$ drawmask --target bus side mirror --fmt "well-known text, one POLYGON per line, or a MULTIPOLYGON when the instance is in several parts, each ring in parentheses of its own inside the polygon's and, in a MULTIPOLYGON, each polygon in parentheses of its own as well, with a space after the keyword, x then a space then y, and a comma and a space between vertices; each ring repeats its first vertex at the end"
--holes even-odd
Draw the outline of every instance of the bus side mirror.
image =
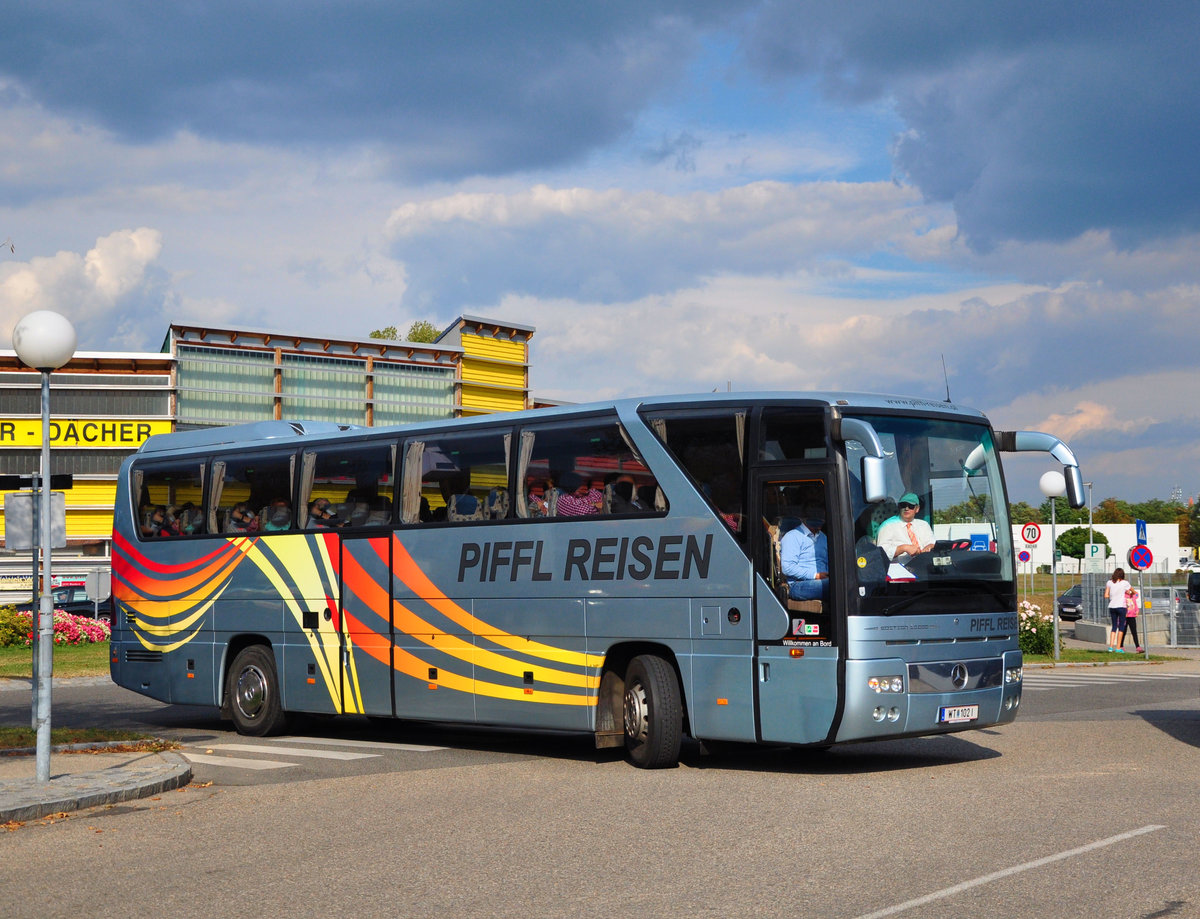
POLYGON ((861 460, 862 483, 865 501, 870 504, 881 502, 888 496, 886 485, 886 470, 882 446, 878 434, 868 422, 855 418, 835 418, 834 438, 843 442, 852 440, 862 444, 867 454, 861 460))
MULTIPOLYGON (((1069 447, 1058 438, 1044 432, 1018 431, 995 431, 995 442, 998 450, 1002 452, 1047 452, 1062 464, 1068 502, 1072 508, 1084 507, 1085 497, 1082 476, 1075 458, 1069 447)), ((969 473, 973 462, 977 465, 982 465, 983 452, 977 447, 966 462, 965 467, 969 473)))
POLYGON ((1190 602, 1200 603, 1200 572, 1196 571, 1191 571, 1188 576, 1187 587, 1187 597, 1190 602))
POLYGON ((868 455, 862 458, 862 483, 865 501, 870 504, 878 503, 884 500, 888 495, 886 485, 886 471, 885 462, 882 458, 868 455))

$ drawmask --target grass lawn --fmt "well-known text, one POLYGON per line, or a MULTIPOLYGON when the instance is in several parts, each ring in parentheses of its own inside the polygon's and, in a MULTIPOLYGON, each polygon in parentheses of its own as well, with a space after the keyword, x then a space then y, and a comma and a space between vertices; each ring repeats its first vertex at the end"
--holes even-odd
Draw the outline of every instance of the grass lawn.
MULTIPOLYGON (((139 750, 160 750, 174 748, 174 743, 156 739, 142 732, 101 728, 55 728, 51 727, 51 745, 59 745, 93 743, 120 743, 122 749, 139 750)), ((23 749, 36 746, 36 732, 28 725, 15 727, 11 726, 0 726, 0 751, 23 749)))
MULTIPOLYGON (((59 677, 107 675, 109 671, 109 643, 104 642, 75 646, 55 646, 53 657, 53 675, 59 677)), ((32 652, 30 648, 2 647, 0 651, 0 678, 32 677, 32 652)))

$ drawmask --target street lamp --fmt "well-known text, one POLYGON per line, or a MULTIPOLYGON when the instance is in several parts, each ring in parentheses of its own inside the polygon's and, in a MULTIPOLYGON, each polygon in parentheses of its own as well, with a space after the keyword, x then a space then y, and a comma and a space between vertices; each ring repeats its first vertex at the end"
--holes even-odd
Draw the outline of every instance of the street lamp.
POLYGON ((74 354, 77 340, 74 327, 64 316, 51 311, 40 310, 28 314, 17 323, 12 335, 13 347, 22 363, 41 372, 41 412, 42 434, 39 511, 40 533, 36 543, 41 557, 40 581, 42 586, 38 615, 38 663, 36 683, 36 778, 38 782, 48 782, 50 777, 50 740, 53 633, 53 595, 51 581, 51 557, 52 553, 50 471, 50 374, 68 362, 74 354))
POLYGON ((1056 508, 1054 499, 1065 494, 1066 486, 1064 475, 1060 472, 1052 470, 1043 474, 1039 482, 1039 487, 1043 494, 1050 499, 1051 511, 1051 537, 1050 541, 1052 577, 1052 609, 1054 658, 1057 662, 1060 658, 1057 598, 1057 585, 1056 508))
POLYGON ((1094 544, 1093 529, 1093 511, 1092 490, 1093 484, 1091 481, 1083 483, 1088 489, 1089 528, 1089 544, 1094 544))

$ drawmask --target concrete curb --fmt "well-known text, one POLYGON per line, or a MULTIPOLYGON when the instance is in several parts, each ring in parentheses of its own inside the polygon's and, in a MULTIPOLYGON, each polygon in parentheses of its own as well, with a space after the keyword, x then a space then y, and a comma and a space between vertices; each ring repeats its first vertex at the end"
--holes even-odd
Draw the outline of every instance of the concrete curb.
POLYGON ((192 767, 182 755, 170 752, 147 754, 144 760, 102 770, 62 775, 51 778, 49 782, 41 783, 34 778, 24 778, 0 782, 0 823, 29 821, 53 814, 142 798, 181 787, 192 780, 192 767))

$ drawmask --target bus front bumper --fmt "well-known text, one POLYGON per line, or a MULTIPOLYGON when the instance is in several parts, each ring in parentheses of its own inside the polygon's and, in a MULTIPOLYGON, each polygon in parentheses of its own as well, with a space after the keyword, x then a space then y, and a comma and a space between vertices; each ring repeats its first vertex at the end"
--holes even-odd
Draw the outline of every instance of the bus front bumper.
POLYGON ((913 663, 898 659, 847 661, 845 672, 845 706, 836 742, 967 730, 1010 722, 1015 719, 1021 701, 1022 675, 1022 656, 1020 651, 1009 651, 998 657, 913 663))

